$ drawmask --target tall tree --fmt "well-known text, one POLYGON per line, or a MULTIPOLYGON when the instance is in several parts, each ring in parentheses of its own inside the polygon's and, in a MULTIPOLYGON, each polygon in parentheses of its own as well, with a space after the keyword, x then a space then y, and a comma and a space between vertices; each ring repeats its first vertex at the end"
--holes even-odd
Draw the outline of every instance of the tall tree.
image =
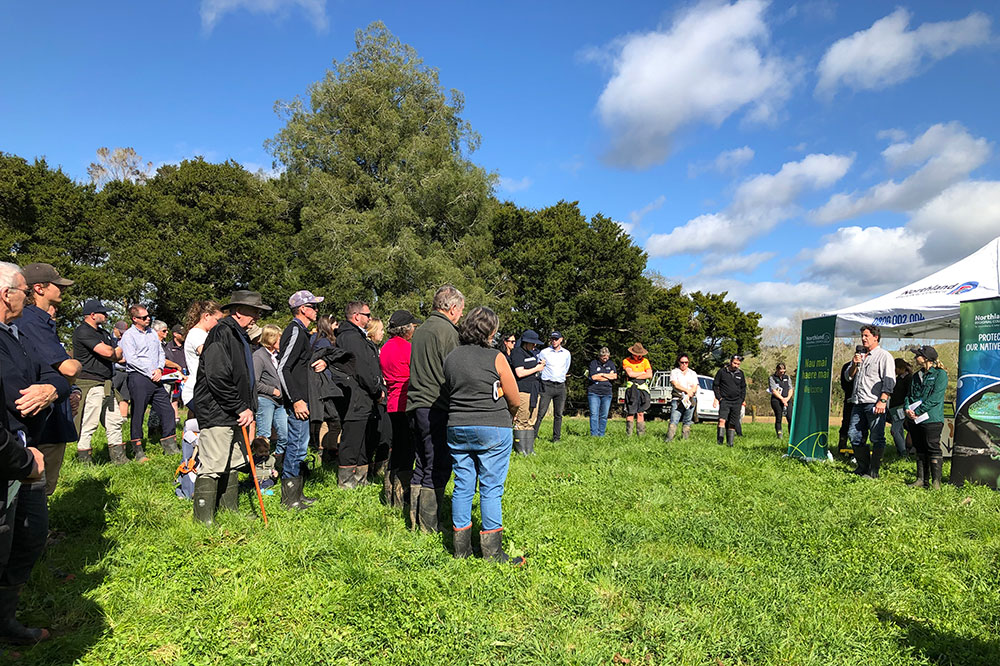
POLYGON ((357 298, 387 302, 386 309, 402 306, 426 310, 436 285, 446 281, 456 284, 475 303, 500 304, 504 290, 489 243, 488 226, 492 209, 492 177, 466 158, 478 146, 479 138, 461 117, 464 102, 460 92, 443 92, 435 69, 425 66, 412 47, 400 43, 381 23, 375 23, 357 34, 355 52, 342 62, 335 62, 324 78, 310 86, 308 102, 298 99, 275 105, 286 124, 266 145, 286 168, 285 177, 302 190, 300 252, 312 269, 313 285, 335 293, 341 301, 357 298))
POLYGON ((98 159, 89 165, 87 171, 92 183, 99 188, 112 181, 143 183, 149 178, 153 171, 153 162, 143 163, 141 156, 131 147, 120 147, 110 150, 106 147, 102 147, 97 150, 98 159))

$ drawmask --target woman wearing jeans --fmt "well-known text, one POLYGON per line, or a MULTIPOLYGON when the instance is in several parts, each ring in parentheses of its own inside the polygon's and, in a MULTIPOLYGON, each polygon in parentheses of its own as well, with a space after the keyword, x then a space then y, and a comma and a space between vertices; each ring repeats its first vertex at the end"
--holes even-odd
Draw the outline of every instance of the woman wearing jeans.
POLYGON ((256 415, 257 434, 270 440, 273 429, 276 433, 275 449, 276 467, 280 469, 280 462, 283 458, 287 439, 287 416, 281 404, 282 399, 281 384, 278 377, 277 364, 278 347, 281 334, 281 329, 274 325, 268 324, 262 328, 261 339, 261 348, 253 353, 254 370, 258 400, 258 407, 256 415))
POLYGON ((468 314, 459 327, 459 346, 446 357, 443 366, 448 407, 447 441, 453 463, 454 485, 452 500, 452 513, 454 532, 454 557, 465 558, 472 554, 472 504, 478 476, 482 529, 480 535, 483 559, 522 565, 525 560, 520 557, 511 559, 503 549, 501 503, 513 442, 512 417, 519 405, 520 397, 513 373, 501 352, 489 346, 499 328, 499 318, 487 307, 477 307, 468 314))
POLYGON ((588 381, 587 393, 590 416, 590 435, 600 437, 605 436, 608 415, 612 399, 612 381, 617 379, 616 366, 610 360, 610 351, 606 346, 599 349, 598 358, 591 361, 587 371, 588 381))

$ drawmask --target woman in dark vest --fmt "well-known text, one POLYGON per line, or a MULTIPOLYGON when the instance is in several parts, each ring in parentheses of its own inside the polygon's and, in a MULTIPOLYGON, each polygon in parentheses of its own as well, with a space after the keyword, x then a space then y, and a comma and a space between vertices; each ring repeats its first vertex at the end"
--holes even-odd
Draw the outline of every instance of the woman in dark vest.
POLYGON ((770 402, 775 419, 775 431, 778 439, 782 439, 782 424, 783 418, 788 422, 790 430, 791 418, 791 404, 793 389, 791 381, 787 374, 785 364, 778 362, 774 372, 769 378, 769 384, 770 402))
POLYGON ((499 326, 498 316, 487 307, 477 307, 468 314, 459 327, 459 346, 446 357, 443 366, 445 381, 444 392, 448 399, 447 441, 453 463, 454 485, 452 500, 452 515, 454 531, 454 557, 465 558, 472 554, 472 504, 478 478, 482 529, 480 536, 483 559, 523 564, 524 558, 510 558, 502 547, 502 525, 501 502, 513 443, 512 416, 518 409, 521 398, 514 375, 502 353, 490 346, 499 326))

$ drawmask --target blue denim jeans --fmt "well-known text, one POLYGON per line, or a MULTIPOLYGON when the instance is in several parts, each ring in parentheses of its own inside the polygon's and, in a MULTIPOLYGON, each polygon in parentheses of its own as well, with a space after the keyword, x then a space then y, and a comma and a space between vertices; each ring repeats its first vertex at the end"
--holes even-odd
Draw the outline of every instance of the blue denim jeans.
POLYGON ((874 451, 884 450, 886 445, 885 430, 887 411, 877 415, 874 411, 874 404, 855 404, 853 407, 848 432, 848 436, 853 448, 861 445, 863 432, 867 429, 869 433, 869 439, 874 451))
POLYGON ((293 478, 301 475, 300 467, 305 458, 308 447, 310 432, 310 423, 308 419, 302 420, 295 417, 294 412, 289 407, 286 411, 287 421, 288 439, 285 449, 285 456, 282 469, 282 478, 293 478))
POLYGON ((592 393, 588 393, 588 397, 590 416, 590 435, 600 437, 605 436, 608 415, 612 399, 612 395, 600 395, 592 393))
POLYGON ((284 453, 288 436, 288 414, 282 406, 262 396, 258 396, 258 409, 256 413, 256 421, 257 435, 270 439, 273 427, 277 434, 275 442, 275 454, 284 453))
POLYGON ((692 401, 691 407, 684 408, 680 399, 671 399, 671 406, 670 424, 677 425, 683 419, 684 425, 690 425, 693 420, 695 405, 692 401))
POLYGON ((513 439, 512 428, 485 426, 447 426, 447 441, 453 464, 454 478, 454 488, 452 498, 452 516, 454 529, 464 529, 472 523, 471 510, 478 476, 479 485, 482 531, 501 529, 502 525, 501 500, 508 471, 513 439))

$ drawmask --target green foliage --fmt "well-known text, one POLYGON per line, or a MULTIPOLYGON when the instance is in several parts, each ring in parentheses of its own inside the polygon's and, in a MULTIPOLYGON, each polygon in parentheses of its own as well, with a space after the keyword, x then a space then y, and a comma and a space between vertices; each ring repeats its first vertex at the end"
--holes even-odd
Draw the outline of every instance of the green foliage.
POLYGON ((437 71, 425 66, 412 48, 399 42, 380 22, 357 34, 357 49, 345 62, 334 62, 324 79, 310 86, 308 103, 300 99, 276 106, 287 124, 267 145, 286 168, 286 178, 302 191, 300 251, 311 267, 315 286, 338 285, 334 299, 386 301, 386 309, 401 306, 427 312, 435 287, 449 281, 459 287, 471 302, 499 306, 503 289, 487 238, 492 208, 492 177, 465 157, 476 148, 480 139, 460 116, 464 103, 457 90, 446 96, 440 85, 437 71))
POLYGON ((256 500, 247 488, 240 499, 241 515, 223 515, 212 529, 192 523, 190 502, 175 499, 170 486, 176 461, 154 453, 148 465, 82 467, 69 457, 51 506, 51 526, 65 537, 48 548, 23 596, 21 619, 53 627, 53 640, 21 651, 20 664, 399 664, 791 664, 833 666, 863 664, 954 664, 992 666, 1000 661, 997 637, 1000 536, 995 528, 1000 496, 987 488, 946 486, 939 492, 909 490, 913 464, 889 456, 878 482, 859 481, 844 464, 805 464, 781 458, 770 424, 748 424, 735 449, 717 447, 712 424, 695 424, 692 440, 665 444, 666 423, 651 423, 646 438, 625 438, 622 420, 615 418, 604 440, 586 438, 586 421, 568 418, 561 443, 548 443, 544 426, 533 458, 513 457, 503 501, 506 548, 529 559, 522 570, 450 557, 450 536, 410 533, 399 514, 379 504, 377 487, 340 492, 332 475, 320 473, 308 486, 320 503, 300 515, 281 510, 277 495, 265 497, 269 527, 254 516, 256 500))

